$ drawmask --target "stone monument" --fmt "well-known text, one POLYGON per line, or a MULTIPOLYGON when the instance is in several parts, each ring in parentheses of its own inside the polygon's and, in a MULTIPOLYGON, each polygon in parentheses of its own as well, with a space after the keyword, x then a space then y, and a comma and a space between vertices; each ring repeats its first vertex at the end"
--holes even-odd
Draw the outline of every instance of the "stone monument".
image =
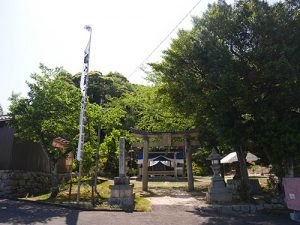
POLYGON ((211 169, 212 167, 213 172, 213 176, 211 179, 211 183, 208 189, 207 196, 206 194, 207 202, 210 203, 218 203, 231 202, 232 200, 232 194, 228 188, 226 186, 225 182, 223 178, 220 174, 220 169, 221 167, 220 162, 221 156, 217 153, 215 149, 213 147, 212 152, 208 157, 207 160, 211 160, 212 162, 211 169))
POLYGON ((112 205, 119 205, 123 210, 128 211, 133 211, 134 209, 134 201, 133 184, 130 184, 130 178, 126 176, 125 161, 125 138, 121 136, 120 141, 120 146, 119 167, 119 176, 114 178, 114 185, 110 185, 109 187, 111 192, 111 195, 109 199, 109 204, 112 205))

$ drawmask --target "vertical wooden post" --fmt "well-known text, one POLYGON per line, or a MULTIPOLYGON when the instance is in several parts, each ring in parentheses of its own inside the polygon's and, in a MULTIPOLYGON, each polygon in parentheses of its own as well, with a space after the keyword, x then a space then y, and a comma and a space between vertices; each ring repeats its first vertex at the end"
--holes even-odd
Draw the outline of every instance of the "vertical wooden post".
POLYGON ((77 204, 79 204, 80 198, 80 191, 81 183, 82 169, 83 164, 82 166, 82 160, 80 160, 79 169, 78 177, 78 181, 77 196, 77 204))
POLYGON ((149 140, 148 136, 144 136, 143 151, 143 159, 142 176, 142 187, 143 191, 148 191, 148 162, 149 140))
POLYGON ((194 182, 192 168, 192 155, 190 141, 188 134, 187 136, 186 134, 185 139, 185 152, 187 167, 188 186, 188 191, 193 191, 194 189, 194 182))
POLYGON ((174 177, 177 178, 177 163, 176 152, 174 152, 174 177))
POLYGON ((72 164, 70 167, 70 180, 69 193, 68 198, 70 202, 72 190, 72 164))

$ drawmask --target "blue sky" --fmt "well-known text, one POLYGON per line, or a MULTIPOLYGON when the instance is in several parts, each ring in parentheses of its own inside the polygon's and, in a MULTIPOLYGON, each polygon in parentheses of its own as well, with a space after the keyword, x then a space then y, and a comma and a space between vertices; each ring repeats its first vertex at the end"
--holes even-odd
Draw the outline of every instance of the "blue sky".
MULTIPOLYGON (((129 80, 134 83, 146 83, 143 79, 146 75, 138 69, 133 75, 132 73, 138 66, 176 25, 199 0, 112 0, 108 1, 90 0, 0 0, 0 27, 1 31, 0 40, 0 76, 1 80, 0 97, 0 103, 6 111, 9 104, 8 98, 12 92, 19 93, 26 95, 27 89, 26 80, 30 80, 30 74, 38 71, 40 61, 49 67, 62 66, 71 73, 81 72, 84 49, 88 39, 88 33, 83 28, 85 24, 90 24, 93 29, 93 34, 91 47, 90 70, 98 70, 105 74, 111 71, 117 71, 128 77, 131 73, 129 80)), ((148 62, 160 61, 161 51, 168 47, 171 38, 176 37, 176 32, 149 58, 148 62)), ((192 15, 200 15, 213 0, 202 0, 200 4, 193 10, 192 15)), ((192 24, 189 16, 178 28, 190 29, 192 24)))

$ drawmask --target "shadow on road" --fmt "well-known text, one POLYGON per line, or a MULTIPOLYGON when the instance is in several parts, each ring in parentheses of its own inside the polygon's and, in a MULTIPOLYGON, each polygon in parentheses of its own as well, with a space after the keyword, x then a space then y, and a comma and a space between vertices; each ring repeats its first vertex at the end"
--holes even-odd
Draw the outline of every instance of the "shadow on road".
POLYGON ((78 218, 79 210, 73 210, 60 207, 55 207, 48 205, 44 205, 36 203, 8 200, 4 199, 0 199, 0 223, 19 224, 47 223, 58 217, 66 217, 65 223, 69 225, 76 225, 78 218))
POLYGON ((221 215, 218 213, 205 213, 198 210, 193 210, 189 211, 186 212, 188 212, 200 216, 198 217, 207 218, 206 222, 200 223, 203 225, 259 225, 257 224, 266 225, 297 225, 298 223, 289 219, 289 217, 288 213, 272 214, 265 214, 261 213, 253 214, 244 214, 242 213, 238 215, 234 216, 225 215, 221 215))

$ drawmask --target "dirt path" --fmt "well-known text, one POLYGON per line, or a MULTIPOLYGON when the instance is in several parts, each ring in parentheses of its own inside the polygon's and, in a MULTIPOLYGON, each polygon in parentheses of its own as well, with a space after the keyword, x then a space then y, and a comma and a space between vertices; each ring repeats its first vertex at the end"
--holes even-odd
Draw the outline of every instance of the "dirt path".
POLYGON ((201 206, 206 205, 205 201, 205 197, 203 193, 199 192, 188 192, 182 189, 154 189, 152 190, 151 190, 153 197, 148 197, 148 198, 151 202, 153 206, 161 205, 178 206, 182 206, 197 207, 201 206))

